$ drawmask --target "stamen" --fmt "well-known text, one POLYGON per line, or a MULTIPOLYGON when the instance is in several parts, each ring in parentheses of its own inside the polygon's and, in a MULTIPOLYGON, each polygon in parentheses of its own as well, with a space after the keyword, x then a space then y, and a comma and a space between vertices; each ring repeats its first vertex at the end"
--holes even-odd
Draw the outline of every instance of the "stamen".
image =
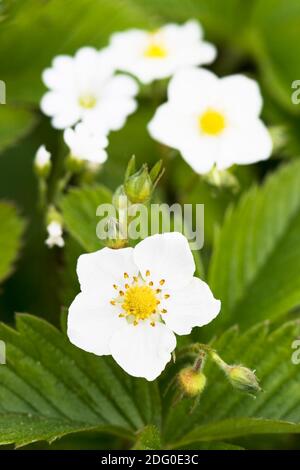
POLYGON ((110 303, 112 305, 116 305, 116 302, 113 300, 111 300, 110 303))
POLYGON ((155 322, 154 321, 149 324, 153 327, 155 327, 155 322))
POLYGON ((127 289, 129 288, 129 284, 126 283, 125 286, 126 290, 127 289))
POLYGON ((149 286, 153 286, 153 281, 150 281, 149 284, 149 286))
POLYGON ((118 286, 115 284, 114 283, 113 288, 116 290, 118 290, 118 286))
POLYGON ((164 285, 165 281, 164 279, 163 279, 159 281, 159 283, 161 286, 164 285))
POLYGON ((147 269, 146 274, 147 277, 150 276, 150 271, 148 270, 147 269))
POLYGON ((163 314, 168 312, 167 311, 166 309, 162 309, 161 311, 163 314))
POLYGON ((169 294, 165 294, 164 297, 166 299, 167 299, 171 296, 169 294))
POLYGON ((124 296, 124 292, 121 290, 120 289, 119 294, 120 296, 124 296))
POLYGON ((129 277, 128 273, 124 272, 124 277, 125 279, 129 278, 129 277))

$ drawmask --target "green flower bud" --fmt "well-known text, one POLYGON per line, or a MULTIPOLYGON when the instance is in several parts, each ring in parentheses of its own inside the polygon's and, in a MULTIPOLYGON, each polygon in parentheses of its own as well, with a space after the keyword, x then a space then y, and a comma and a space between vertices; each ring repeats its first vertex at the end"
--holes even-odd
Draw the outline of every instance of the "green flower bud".
POLYGON ((76 157, 70 153, 67 157, 66 160, 66 169, 72 173, 81 173, 86 167, 86 162, 82 159, 80 159, 76 157))
POLYGON ((229 366, 226 372, 228 378, 233 387, 241 391, 251 394, 255 394, 261 391, 261 386, 260 388, 255 372, 243 366, 237 365, 232 365, 234 366, 229 366))
POLYGON ((211 171, 204 176, 204 178, 207 182, 209 184, 213 186, 221 189, 224 188, 230 189, 234 192, 238 192, 240 188, 239 183, 237 179, 233 173, 229 170, 220 170, 218 169, 214 166, 211 171))
POLYGON ((51 223, 52 222, 58 222, 59 224, 63 225, 63 218, 61 213, 57 211, 57 209, 52 205, 50 206, 49 206, 47 211, 46 220, 47 225, 51 223))
POLYGON ((137 172, 130 176, 125 180, 124 187, 125 192, 129 199, 133 203, 143 203, 148 201, 152 195, 153 185, 151 178, 149 174, 147 165, 143 165, 141 169, 137 172))
POLYGON ((129 202, 125 192, 123 184, 116 189, 116 190, 113 196, 112 201, 113 204, 117 210, 126 210, 128 207, 128 202, 129 202))
POLYGON ((128 242, 127 237, 126 237, 118 220, 113 217, 110 217, 107 223, 106 228, 106 232, 107 236, 106 241, 106 245, 111 248, 116 249, 124 248, 124 247, 128 246, 128 242))
POLYGON ((233 387, 238 390, 251 394, 255 394, 261 390, 256 376, 254 371, 241 365, 229 365, 215 352, 217 351, 213 351, 209 354, 214 361, 225 374, 233 387))
POLYGON ((197 371, 192 367, 187 367, 183 369, 178 373, 178 380, 179 386, 183 394, 191 398, 199 396, 203 391, 206 385, 207 380, 205 375, 201 371, 197 371))

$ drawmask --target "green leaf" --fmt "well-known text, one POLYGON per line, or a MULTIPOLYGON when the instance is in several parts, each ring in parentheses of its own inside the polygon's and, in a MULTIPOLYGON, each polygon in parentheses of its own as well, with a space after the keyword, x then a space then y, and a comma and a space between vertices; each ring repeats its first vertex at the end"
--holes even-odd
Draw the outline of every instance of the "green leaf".
POLYGON ((22 234, 24 230, 24 222, 18 215, 15 207, 7 203, 0 202, 0 218, 1 222, 0 241, 1 252, 0 263, 0 282, 2 282, 11 272, 20 248, 22 234))
POLYGON ((62 211, 65 226, 77 242, 87 251, 94 251, 103 247, 102 242, 97 238, 96 229, 99 219, 96 215, 96 209, 100 204, 111 203, 112 198, 112 194, 106 187, 98 185, 98 186, 81 188, 79 189, 73 189, 65 196, 63 198, 60 204, 62 211))
POLYGON ((52 59, 59 54, 72 54, 79 48, 85 46, 94 46, 98 48, 105 46, 111 33, 118 30, 145 25, 149 20, 139 7, 130 1, 122 0, 96 0, 65 0, 62 5, 61 0, 53 0, 45 2, 38 0, 24 0, 15 4, 7 19, 1 24, 0 39, 1 77, 9 86, 9 101, 20 100, 37 103, 41 97, 44 89, 41 78, 42 71, 51 64, 52 59), (13 61, 11 55, 6 51, 13 51, 13 61))
POLYGON ((135 450, 156 450, 161 449, 161 444, 160 435, 159 431, 157 427, 152 425, 149 425, 140 431, 138 435, 138 438, 133 448, 135 450))
POLYGON ((124 436, 130 440, 134 439, 134 432, 149 423, 159 424, 160 416, 160 405, 156 385, 139 379, 132 379, 119 368, 112 360, 101 358, 82 351, 71 345, 65 336, 45 321, 29 315, 17 315, 17 331, 3 324, 0 327, 0 338, 6 343, 7 349, 6 359, 8 364, 0 367, 0 444, 15 443, 20 446, 39 440, 51 441, 68 433, 82 430, 93 429, 124 436))
POLYGON ((0 105, 0 153, 9 146, 16 143, 19 139, 26 135, 33 127, 36 120, 34 115, 32 112, 19 108, 6 105, 0 105))
POLYGON ((216 297, 222 300, 222 310, 212 327, 208 327, 208 332, 215 331, 226 325, 237 323, 243 327, 247 327, 261 320, 277 318, 300 304, 300 246, 299 241, 300 219, 300 161, 295 162, 285 166, 276 173, 269 177, 261 188, 253 188, 243 196, 236 208, 229 210, 225 221, 217 238, 210 268, 209 283, 216 297))
POLYGON ((298 48, 293 46, 297 44, 299 39, 300 19, 300 4, 298 0, 260 0, 256 1, 252 19, 252 33, 250 38, 250 46, 261 68, 261 76, 269 93, 275 97, 285 108, 294 113, 300 113, 300 107, 292 104, 291 97, 293 90, 291 87, 293 81, 299 79, 300 75, 300 68, 298 48))
MULTIPOLYGON (((300 433, 300 426, 292 423, 284 422, 273 420, 269 420, 250 418, 240 418, 236 419, 230 419, 208 425, 199 426, 193 431, 189 433, 180 441, 175 444, 173 448, 179 448, 195 442, 210 441, 222 439, 230 439, 243 436, 265 434, 296 433, 300 433)), ((230 449, 225 443, 225 450, 230 449)))
POLYGON ((241 335, 236 327, 229 329, 217 340, 213 342, 212 346, 228 364, 242 364, 255 370, 263 391, 254 399, 246 394, 233 390, 225 376, 211 360, 207 364, 204 371, 208 381, 208 385, 201 396, 200 401, 193 414, 187 413, 191 405, 190 400, 184 400, 176 406, 169 408, 165 424, 165 433, 164 438, 166 442, 173 440, 175 446, 186 444, 198 441, 224 440, 249 434, 269 433, 300 433, 300 398, 298 392, 300 377, 300 367, 292 363, 292 343, 300 335, 300 321, 294 321, 287 323, 272 332, 267 323, 259 324, 241 335))

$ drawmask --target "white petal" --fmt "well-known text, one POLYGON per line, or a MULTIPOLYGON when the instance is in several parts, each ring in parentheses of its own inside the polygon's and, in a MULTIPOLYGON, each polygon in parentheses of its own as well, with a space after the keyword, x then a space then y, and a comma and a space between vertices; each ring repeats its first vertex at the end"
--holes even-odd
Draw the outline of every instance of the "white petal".
POLYGON ((208 285, 198 278, 194 277, 190 284, 181 290, 168 291, 170 298, 165 303, 167 311, 163 318, 167 326, 178 335, 185 335, 190 333, 193 327, 197 326, 199 327, 210 323, 219 313, 221 304, 220 301, 215 299, 208 285))
POLYGON ((178 109, 179 108, 174 106, 169 102, 160 106, 156 111, 154 116, 148 125, 148 130, 152 138, 168 146, 179 149, 194 138, 196 133, 195 127, 196 119, 190 114, 186 114, 178 109))
POLYGON ((180 149, 182 156, 187 163, 191 166, 196 173, 200 174, 204 174, 208 173, 216 162, 219 155, 220 147, 220 143, 218 138, 198 136, 197 141, 186 144, 180 149))
POLYGON ((86 117, 85 115, 84 121, 89 127, 94 128, 98 126, 104 132, 108 132, 111 130, 117 130, 121 129, 124 125, 126 121, 127 117, 135 111, 137 107, 137 102, 133 98, 127 97, 119 97, 103 97, 103 100, 99 102, 99 104, 93 111, 92 109, 86 117))
POLYGON ((147 323, 140 322, 137 326, 126 324, 113 335, 110 345, 111 353, 118 364, 129 374, 136 377, 143 377, 150 381, 156 379, 161 373, 171 358, 171 352, 176 348, 176 339, 174 333, 167 328, 163 323, 156 323, 155 327, 152 327, 147 323))
POLYGON ((135 263, 138 267, 143 277, 149 269, 151 280, 157 285, 161 279, 165 280, 165 284, 166 288, 179 288, 188 284, 192 279, 195 268, 194 260, 187 240, 181 233, 176 232, 170 233, 158 234, 148 237, 135 246, 133 255, 135 263))
POLYGON ((74 85, 74 62, 72 57, 65 55, 65 56, 62 55, 55 57, 52 63, 52 67, 44 70, 42 76, 43 81, 47 87, 53 90, 67 90, 74 85))
POLYGON ((44 113, 49 116, 53 116, 53 121, 54 127, 61 129, 71 126, 77 122, 80 117, 79 108, 75 103, 72 96, 68 94, 64 94, 60 92, 50 92, 52 91, 46 93, 43 97, 41 101, 41 108, 44 113))
POLYGON ((101 299, 108 303, 110 299, 116 296, 116 292, 113 287, 114 284, 123 286, 124 280, 124 272, 130 276, 134 276, 138 274, 138 269, 134 263, 133 258, 133 248, 127 248, 115 250, 108 248, 104 248, 96 252, 82 255, 78 258, 77 271, 78 277, 82 291, 87 293, 92 297, 101 299))
POLYGON ((116 98, 116 96, 121 97, 134 97, 138 92, 138 86, 136 80, 128 76, 119 74, 121 75, 117 75, 108 81, 105 87, 103 92, 106 98, 111 96, 112 98, 116 98))
POLYGON ((119 328, 122 323, 115 308, 108 303, 103 305, 99 301, 99 305, 91 303, 90 298, 81 292, 74 300, 69 309, 67 334, 71 342, 78 347, 86 351, 99 355, 105 355, 110 354, 110 349, 109 345, 113 334, 119 328))
POLYGON ((234 75, 226 77, 219 80, 220 91, 222 95, 222 99, 226 107, 237 116, 249 116, 249 115, 257 117, 261 111, 263 102, 259 87, 257 82, 242 75, 234 75))
POLYGON ((218 95, 219 81, 218 77, 210 71, 193 67, 192 67, 178 71, 171 80, 168 89, 168 97, 172 104, 177 106, 184 110, 184 109, 197 111, 198 109, 210 104, 215 101, 218 95))
POLYGON ((235 128, 230 129, 228 133, 224 136, 217 162, 218 169, 228 168, 233 164, 249 164, 268 159, 272 152, 272 139, 265 125, 258 118, 253 120, 244 122, 235 128))

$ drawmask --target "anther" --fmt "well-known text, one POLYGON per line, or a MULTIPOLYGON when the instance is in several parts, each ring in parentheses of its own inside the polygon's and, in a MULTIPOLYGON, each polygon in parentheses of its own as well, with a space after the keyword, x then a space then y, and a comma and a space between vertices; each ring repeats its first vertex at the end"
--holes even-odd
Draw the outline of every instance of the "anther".
POLYGON ((162 309, 161 311, 163 314, 168 312, 167 311, 166 309, 162 309))
POLYGON ((147 277, 150 276, 150 271, 148 270, 147 269, 146 274, 147 277))
POLYGON ((159 283, 161 286, 164 285, 165 281, 164 279, 163 279, 159 281, 159 283))
POLYGON ((128 273, 124 272, 124 278, 127 279, 129 277, 128 273))
POLYGON ((120 296, 124 296, 124 292, 121 290, 120 289, 119 294, 120 296))

